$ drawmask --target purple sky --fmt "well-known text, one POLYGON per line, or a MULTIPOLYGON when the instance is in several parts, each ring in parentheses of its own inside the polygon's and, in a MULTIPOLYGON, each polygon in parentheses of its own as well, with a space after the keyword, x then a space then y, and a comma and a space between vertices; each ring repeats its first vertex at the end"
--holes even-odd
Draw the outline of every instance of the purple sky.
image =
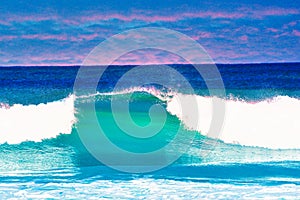
MULTIPOLYGON (((201 1, 197 0, 193 1, 170 0, 166 1, 111 1, 73 0, 25 1, 0 1, 0 65, 74 65, 81 64, 83 60, 92 49, 107 38, 113 35, 129 29, 144 27, 164 27, 178 31, 198 41, 206 50, 216 63, 246 63, 269 62, 300 62, 300 1, 291 0, 285 1, 270 0, 266 1, 254 1, 244 0, 239 2, 231 0, 226 1, 214 0, 201 1)), ((123 56, 114 64, 176 63, 183 61, 179 57, 157 51, 147 51, 134 52, 123 56)))

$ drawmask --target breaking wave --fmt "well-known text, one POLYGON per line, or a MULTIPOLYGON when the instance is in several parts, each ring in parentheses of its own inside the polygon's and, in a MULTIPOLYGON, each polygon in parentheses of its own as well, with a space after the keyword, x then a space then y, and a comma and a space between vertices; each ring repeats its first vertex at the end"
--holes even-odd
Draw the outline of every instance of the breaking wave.
POLYGON ((48 138, 53 138, 60 134, 70 134, 76 122, 75 103, 75 98, 81 99, 94 98, 94 96, 104 96, 123 95, 130 94, 136 92, 151 94, 165 103, 167 111, 178 118, 188 130, 198 131, 201 135, 206 135, 210 127, 212 116, 212 101, 214 98, 220 101, 225 101, 226 108, 226 112, 222 130, 219 134, 219 139, 227 143, 249 146, 263 147, 277 149, 291 149, 300 148, 300 128, 299 124, 300 114, 300 100, 286 96, 278 96, 270 99, 252 102, 242 100, 226 99, 221 99, 217 97, 212 97, 178 93, 169 91, 163 91, 149 87, 137 87, 115 92, 99 93, 94 95, 75 97, 75 95, 71 95, 61 100, 37 105, 25 105, 17 104, 10 106, 6 104, 0 104, 0 143, 16 144, 25 141, 33 141, 38 142, 48 138), (184 106, 189 104, 192 98, 196 98, 199 116, 198 124, 193 124, 188 116, 194 116, 191 109, 183 114, 184 106))

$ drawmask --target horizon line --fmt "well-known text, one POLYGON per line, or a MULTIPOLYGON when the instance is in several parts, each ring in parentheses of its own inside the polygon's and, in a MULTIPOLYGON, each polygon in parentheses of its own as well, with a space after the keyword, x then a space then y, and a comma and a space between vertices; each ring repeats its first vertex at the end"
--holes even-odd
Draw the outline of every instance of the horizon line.
MULTIPOLYGON (((292 62, 256 62, 250 63, 252 62, 246 63, 248 62, 242 63, 202 63, 198 64, 184 63, 164 63, 144 64, 114 64, 106 65, 102 64, 96 65, 85 65, 88 66, 92 67, 101 66, 142 66, 161 65, 208 65, 206 64, 213 65, 250 65, 269 64, 300 64, 300 61, 294 61, 292 62)), ((31 64, 27 64, 21 65, 23 64, 18 64, 16 65, 0 65, 0 67, 77 67, 84 66, 81 64, 66 64, 62 65, 58 64, 54 65, 48 64, 41 64, 43 65, 36 64, 38 65, 31 64)))

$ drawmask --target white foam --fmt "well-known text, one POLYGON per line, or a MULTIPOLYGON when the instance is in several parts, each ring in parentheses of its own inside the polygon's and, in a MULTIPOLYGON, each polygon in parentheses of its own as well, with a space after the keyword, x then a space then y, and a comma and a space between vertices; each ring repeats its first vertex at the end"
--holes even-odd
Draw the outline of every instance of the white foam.
MULTIPOLYGON (((225 101, 226 109, 226 114, 222 131, 218 134, 220 139, 227 143, 278 149, 300 149, 300 100, 286 96, 279 96, 272 99, 253 103, 239 100, 231 100, 217 99, 220 101, 225 101)), ((0 144, 6 142, 12 144, 19 143, 25 141, 41 141, 42 139, 55 137, 61 133, 66 134, 71 133, 73 124, 76 122, 74 104, 74 94, 62 100, 38 105, 23 105, 17 104, 10 107, 5 104, 0 104, 0 144)), ((146 92, 151 94, 163 101, 167 101, 167 110, 173 115, 177 116, 188 129, 199 131, 202 135, 207 135, 211 123, 212 115, 212 99, 217 97, 206 97, 194 95, 187 95, 170 92, 165 93, 153 88, 141 88, 137 87, 122 91, 107 93, 99 93, 94 95, 117 95, 138 92, 146 92), (199 114, 199 123, 195 123, 195 110, 191 105, 192 98, 196 98, 199 114), (181 110, 185 110, 184 115, 181 110)), ((83 96, 78 98, 89 98, 83 96)))
POLYGON ((14 144, 19 143, 25 141, 33 141, 38 142, 46 138, 51 138, 55 137, 61 133, 67 134, 71 133, 73 124, 75 123, 74 100, 74 96, 72 95, 62 100, 53 102, 45 104, 33 105, 26 105, 16 104, 10 107, 1 105, 0 110, 0 143, 5 143, 14 144))
MULTIPOLYGON (((223 126, 223 130, 219 134, 219 138, 225 142, 249 146, 254 146, 278 149, 285 149, 300 148, 300 100, 286 96, 278 96, 271 100, 266 100, 254 103, 244 102, 246 101, 225 100, 226 106, 226 114, 223 126)), ((184 114, 181 112, 185 105, 189 105, 188 102, 195 96, 189 95, 177 94, 174 98, 169 101, 167 105, 167 110, 172 114, 177 116, 185 125, 188 129, 200 131, 202 135, 206 135, 209 129, 212 117, 212 97, 206 97, 196 96, 197 101, 199 112, 199 123, 195 124, 188 116, 194 116, 195 110, 187 109, 189 111, 184 114)))

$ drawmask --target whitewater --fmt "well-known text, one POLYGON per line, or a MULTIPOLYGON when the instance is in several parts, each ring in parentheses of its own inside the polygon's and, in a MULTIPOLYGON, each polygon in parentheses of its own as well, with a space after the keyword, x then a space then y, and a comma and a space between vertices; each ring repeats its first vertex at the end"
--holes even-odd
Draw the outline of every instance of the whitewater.
POLYGON ((122 91, 106 93, 99 93, 86 97, 75 97, 75 95, 70 95, 62 100, 34 105, 27 105, 15 104, 11 106, 2 106, 0 109, 0 143, 17 144, 26 141, 40 142, 44 139, 53 138, 61 134, 70 134, 76 123, 76 109, 74 105, 75 98, 83 99, 92 98, 96 96, 118 96, 137 92, 150 94, 162 101, 166 102, 166 110, 171 114, 177 116, 187 130, 194 130, 205 136, 209 130, 213 113, 212 112, 212 100, 224 101, 226 106, 226 112, 222 130, 215 139, 220 139, 226 143, 258 147, 262 147, 276 149, 300 149, 300 128, 299 124, 300 114, 300 100, 298 99, 286 96, 277 96, 272 98, 259 101, 247 101, 239 99, 223 99, 216 97, 193 95, 170 92, 171 93, 165 93, 156 89, 139 87, 141 88, 131 88, 122 91), (193 114, 185 111, 196 112, 185 108, 193 98, 196 98, 198 111, 198 124, 193 123, 196 120, 189 120, 193 114))
POLYGON ((0 122, 1 120, 0 129, 0 143, 18 144, 25 141, 29 141, 40 142, 44 139, 49 138, 53 138, 61 134, 70 134, 72 129, 73 124, 75 123, 74 96, 70 96, 66 98, 59 101, 51 102, 45 104, 43 103, 36 105, 27 105, 15 104, 11 106, 2 106, 0 109, 0 122))

